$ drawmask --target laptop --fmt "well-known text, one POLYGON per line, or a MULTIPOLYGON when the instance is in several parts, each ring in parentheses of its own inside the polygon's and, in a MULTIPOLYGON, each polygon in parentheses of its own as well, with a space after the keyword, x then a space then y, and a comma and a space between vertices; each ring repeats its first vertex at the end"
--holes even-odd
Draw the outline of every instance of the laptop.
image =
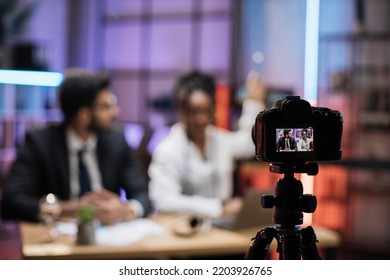
POLYGON ((241 209, 237 215, 233 217, 224 217, 217 219, 213 221, 213 225, 219 227, 231 230, 237 230, 254 227, 263 227, 268 226, 273 224, 273 209, 266 209, 262 208, 261 203, 261 199, 262 195, 269 194, 267 195, 273 194, 272 191, 267 192, 255 190, 250 190, 245 193, 243 197, 243 205, 241 209))

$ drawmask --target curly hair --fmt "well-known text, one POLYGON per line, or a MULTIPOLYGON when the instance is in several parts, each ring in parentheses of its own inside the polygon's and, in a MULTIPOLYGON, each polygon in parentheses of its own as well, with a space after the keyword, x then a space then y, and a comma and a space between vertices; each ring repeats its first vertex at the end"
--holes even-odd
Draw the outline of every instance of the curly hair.
POLYGON ((173 103, 175 107, 179 107, 185 103, 194 91, 200 90, 206 93, 211 99, 214 104, 215 100, 215 82, 214 78, 210 75, 209 75, 196 70, 183 75, 182 75, 178 80, 174 89, 173 96, 173 103))

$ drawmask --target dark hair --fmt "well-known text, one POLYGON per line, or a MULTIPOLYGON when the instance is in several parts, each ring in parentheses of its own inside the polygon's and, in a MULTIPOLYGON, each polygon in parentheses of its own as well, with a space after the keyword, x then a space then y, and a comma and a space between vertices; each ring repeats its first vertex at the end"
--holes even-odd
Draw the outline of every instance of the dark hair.
POLYGON ((66 73, 63 81, 59 88, 59 102, 65 118, 66 123, 74 117, 80 108, 85 107, 92 107, 94 101, 101 90, 109 88, 110 84, 109 76, 105 73, 94 74, 85 70, 79 69, 71 69, 66 73))
POLYGON ((176 108, 181 105, 187 101, 189 96, 195 91, 198 90, 204 91, 211 99, 214 104, 215 100, 215 81, 212 76, 195 70, 186 74, 182 75, 178 80, 173 93, 173 103, 176 108))
POLYGON ((290 129, 285 129, 284 132, 284 136, 285 136, 292 130, 290 129))

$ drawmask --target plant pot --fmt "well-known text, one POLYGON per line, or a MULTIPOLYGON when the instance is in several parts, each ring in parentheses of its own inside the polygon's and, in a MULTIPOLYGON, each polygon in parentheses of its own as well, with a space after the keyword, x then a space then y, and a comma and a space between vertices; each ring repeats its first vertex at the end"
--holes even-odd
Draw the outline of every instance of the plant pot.
POLYGON ((77 244, 80 245, 92 245, 96 243, 95 236, 95 227, 93 221, 89 221, 87 222, 83 222, 79 223, 78 227, 77 236, 77 244))

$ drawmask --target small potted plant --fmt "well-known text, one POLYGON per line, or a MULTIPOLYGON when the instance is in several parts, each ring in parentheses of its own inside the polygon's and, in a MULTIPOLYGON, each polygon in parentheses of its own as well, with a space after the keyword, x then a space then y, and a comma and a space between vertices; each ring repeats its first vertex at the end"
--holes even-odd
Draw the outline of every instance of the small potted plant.
POLYGON ((94 212, 93 208, 89 205, 82 205, 79 210, 78 221, 79 219, 77 234, 77 244, 80 245, 90 245, 95 244, 95 230, 94 221, 93 223, 94 212))

